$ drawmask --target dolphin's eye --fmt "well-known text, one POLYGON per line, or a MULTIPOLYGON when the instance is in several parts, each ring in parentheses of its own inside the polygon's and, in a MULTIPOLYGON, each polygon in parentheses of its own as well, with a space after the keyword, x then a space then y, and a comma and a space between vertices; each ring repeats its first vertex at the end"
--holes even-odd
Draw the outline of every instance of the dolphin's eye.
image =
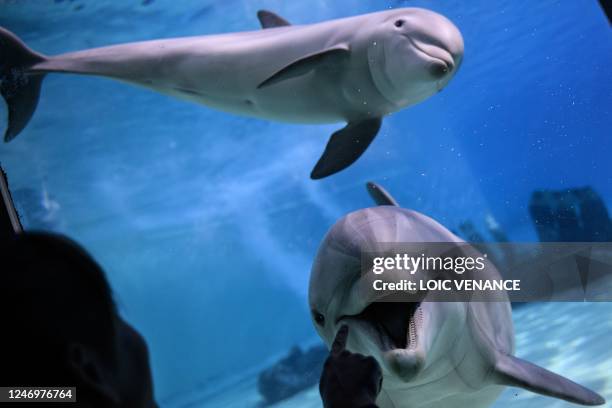
POLYGON ((325 322, 325 318, 324 315, 316 311, 313 311, 313 318, 318 325, 323 326, 324 326, 325 322))
POLYGON ((400 19, 398 20, 396 20, 394 24, 398 28, 403 26, 404 24, 404 20, 400 19))

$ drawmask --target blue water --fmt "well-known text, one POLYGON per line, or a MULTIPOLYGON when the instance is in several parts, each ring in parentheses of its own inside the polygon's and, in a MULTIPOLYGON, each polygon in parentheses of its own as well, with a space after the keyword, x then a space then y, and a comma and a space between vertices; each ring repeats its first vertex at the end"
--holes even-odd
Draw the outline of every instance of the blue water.
MULTIPOLYGON (((401 6, 423 6, 443 13, 457 24, 464 36, 467 51, 460 71, 444 91, 421 104, 387 117, 380 133, 365 155, 348 170, 317 183, 307 178, 329 136, 340 125, 310 126, 279 124, 225 114, 106 79, 50 74, 45 81, 38 110, 26 130, 12 143, 0 146, 0 161, 6 170, 27 227, 65 232, 85 245, 107 270, 123 314, 145 335, 151 350, 157 397, 167 407, 186 406, 184 401, 202 401, 201 406, 238 406, 256 405, 255 373, 296 344, 316 342, 305 298, 311 261, 322 236, 337 218, 350 211, 372 205, 363 187, 367 179, 381 182, 403 206, 426 213, 452 229, 468 219, 481 229, 487 216, 493 216, 513 241, 537 240, 527 209, 532 190, 591 186, 612 205, 612 139, 612 33, 595 0, 487 1, 443 1, 307 0, 298 2, 229 0, 140 1, 64 0, 0 1, 0 24, 16 33, 35 50, 50 54, 136 40, 257 29, 256 10, 272 9, 295 23, 306 23, 401 6)), ((612 333, 612 304, 533 305, 515 313, 519 354, 588 385, 611 399, 612 350, 605 346, 612 333)), ((510 389, 498 406, 562 407, 570 405, 510 389)), ((314 389, 292 399, 286 407, 320 406, 314 389)))

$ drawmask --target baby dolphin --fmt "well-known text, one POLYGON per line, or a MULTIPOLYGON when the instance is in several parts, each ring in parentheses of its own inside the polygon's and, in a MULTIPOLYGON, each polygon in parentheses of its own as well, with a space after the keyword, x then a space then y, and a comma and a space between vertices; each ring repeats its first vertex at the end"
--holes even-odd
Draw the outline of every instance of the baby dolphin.
MULTIPOLYGON (((341 325, 348 325, 351 333, 347 346, 347 350, 375 357, 383 371, 383 387, 376 404, 382 408, 485 408, 491 406, 505 386, 521 387, 534 392, 579 404, 591 406, 605 404, 604 399, 594 392, 563 377, 514 356, 515 343, 510 304, 506 297, 491 301, 451 302, 433 301, 428 293, 418 302, 393 303, 376 301, 375 296, 360 289, 362 252, 371 251, 381 243, 439 242, 458 243, 464 242, 439 223, 420 213, 398 207, 392 196, 377 185, 370 183, 368 189, 375 201, 381 205, 352 212, 337 221, 326 235, 320 246, 312 268, 309 291, 309 300, 314 327, 329 347, 341 325)), ((484 279, 501 279, 496 269, 489 267, 482 271, 484 279)))
POLYGON ((312 179, 320 179, 346 168, 360 157, 377 134, 384 116, 419 102, 440 91, 456 73, 463 56, 463 40, 458 28, 442 15, 421 8, 401 8, 306 25, 291 25, 284 19, 268 11, 259 11, 258 17, 264 30, 192 37, 154 40, 109 46, 48 57, 31 50, 12 33, 0 27, 0 90, 8 105, 9 120, 4 139, 8 142, 22 131, 35 111, 44 74, 55 72, 102 76, 144 87, 169 95, 199 103, 227 112, 270 120, 298 123, 324 123, 347 122, 346 126, 332 135, 323 154, 311 173, 312 179))

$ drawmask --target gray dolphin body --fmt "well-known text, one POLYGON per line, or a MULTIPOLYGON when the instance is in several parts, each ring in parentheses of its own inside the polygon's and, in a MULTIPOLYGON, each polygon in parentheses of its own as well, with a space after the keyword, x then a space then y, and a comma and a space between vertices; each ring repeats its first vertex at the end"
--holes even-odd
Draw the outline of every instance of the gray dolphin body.
POLYGON ((347 126, 333 134, 324 153, 311 174, 314 179, 325 177, 349 166, 364 152, 379 130, 382 117, 423 100, 442 89, 458 69, 463 53, 463 41, 459 30, 446 18, 431 11, 415 8, 402 8, 308 25, 291 25, 271 12, 259 12, 258 17, 265 30, 183 38, 157 40, 116 45, 47 57, 30 50, 13 34, 0 28, 0 74, 2 95, 8 103, 9 121, 4 140, 11 140, 25 127, 35 110, 43 76, 51 72, 73 73, 108 77, 233 113, 272 120, 299 123, 324 123, 347 122, 347 126))
MULTIPOLYGON (((311 273, 309 299, 314 326, 329 347, 341 325, 348 324, 351 333, 347 346, 350 351, 374 356, 382 367, 384 380, 382 391, 377 402, 381 408, 483 408, 491 406, 505 386, 521 387, 542 394, 585 405, 600 405, 606 402, 601 396, 565 378, 513 356, 515 345, 510 303, 506 301, 484 302, 432 302, 426 294, 420 303, 393 303, 377 302, 359 289, 362 251, 373 251, 379 243, 434 242, 464 242, 434 220, 417 212, 397 207, 394 199, 384 190, 371 183, 368 188, 372 196, 381 206, 355 211, 342 218, 330 229, 319 248, 311 273)), ((485 279, 499 279, 499 273, 493 268, 487 268, 485 279)))

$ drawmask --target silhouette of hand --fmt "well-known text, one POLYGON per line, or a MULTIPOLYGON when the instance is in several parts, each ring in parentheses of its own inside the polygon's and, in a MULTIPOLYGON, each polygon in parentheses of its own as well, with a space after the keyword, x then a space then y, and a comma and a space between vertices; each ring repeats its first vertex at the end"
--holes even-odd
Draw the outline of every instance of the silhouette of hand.
POLYGON ((376 408, 375 401, 382 387, 382 373, 379 365, 373 357, 349 352, 346 348, 349 331, 348 326, 344 325, 339 330, 332 345, 331 352, 325 363, 319 386, 320 393, 325 408, 376 408))

